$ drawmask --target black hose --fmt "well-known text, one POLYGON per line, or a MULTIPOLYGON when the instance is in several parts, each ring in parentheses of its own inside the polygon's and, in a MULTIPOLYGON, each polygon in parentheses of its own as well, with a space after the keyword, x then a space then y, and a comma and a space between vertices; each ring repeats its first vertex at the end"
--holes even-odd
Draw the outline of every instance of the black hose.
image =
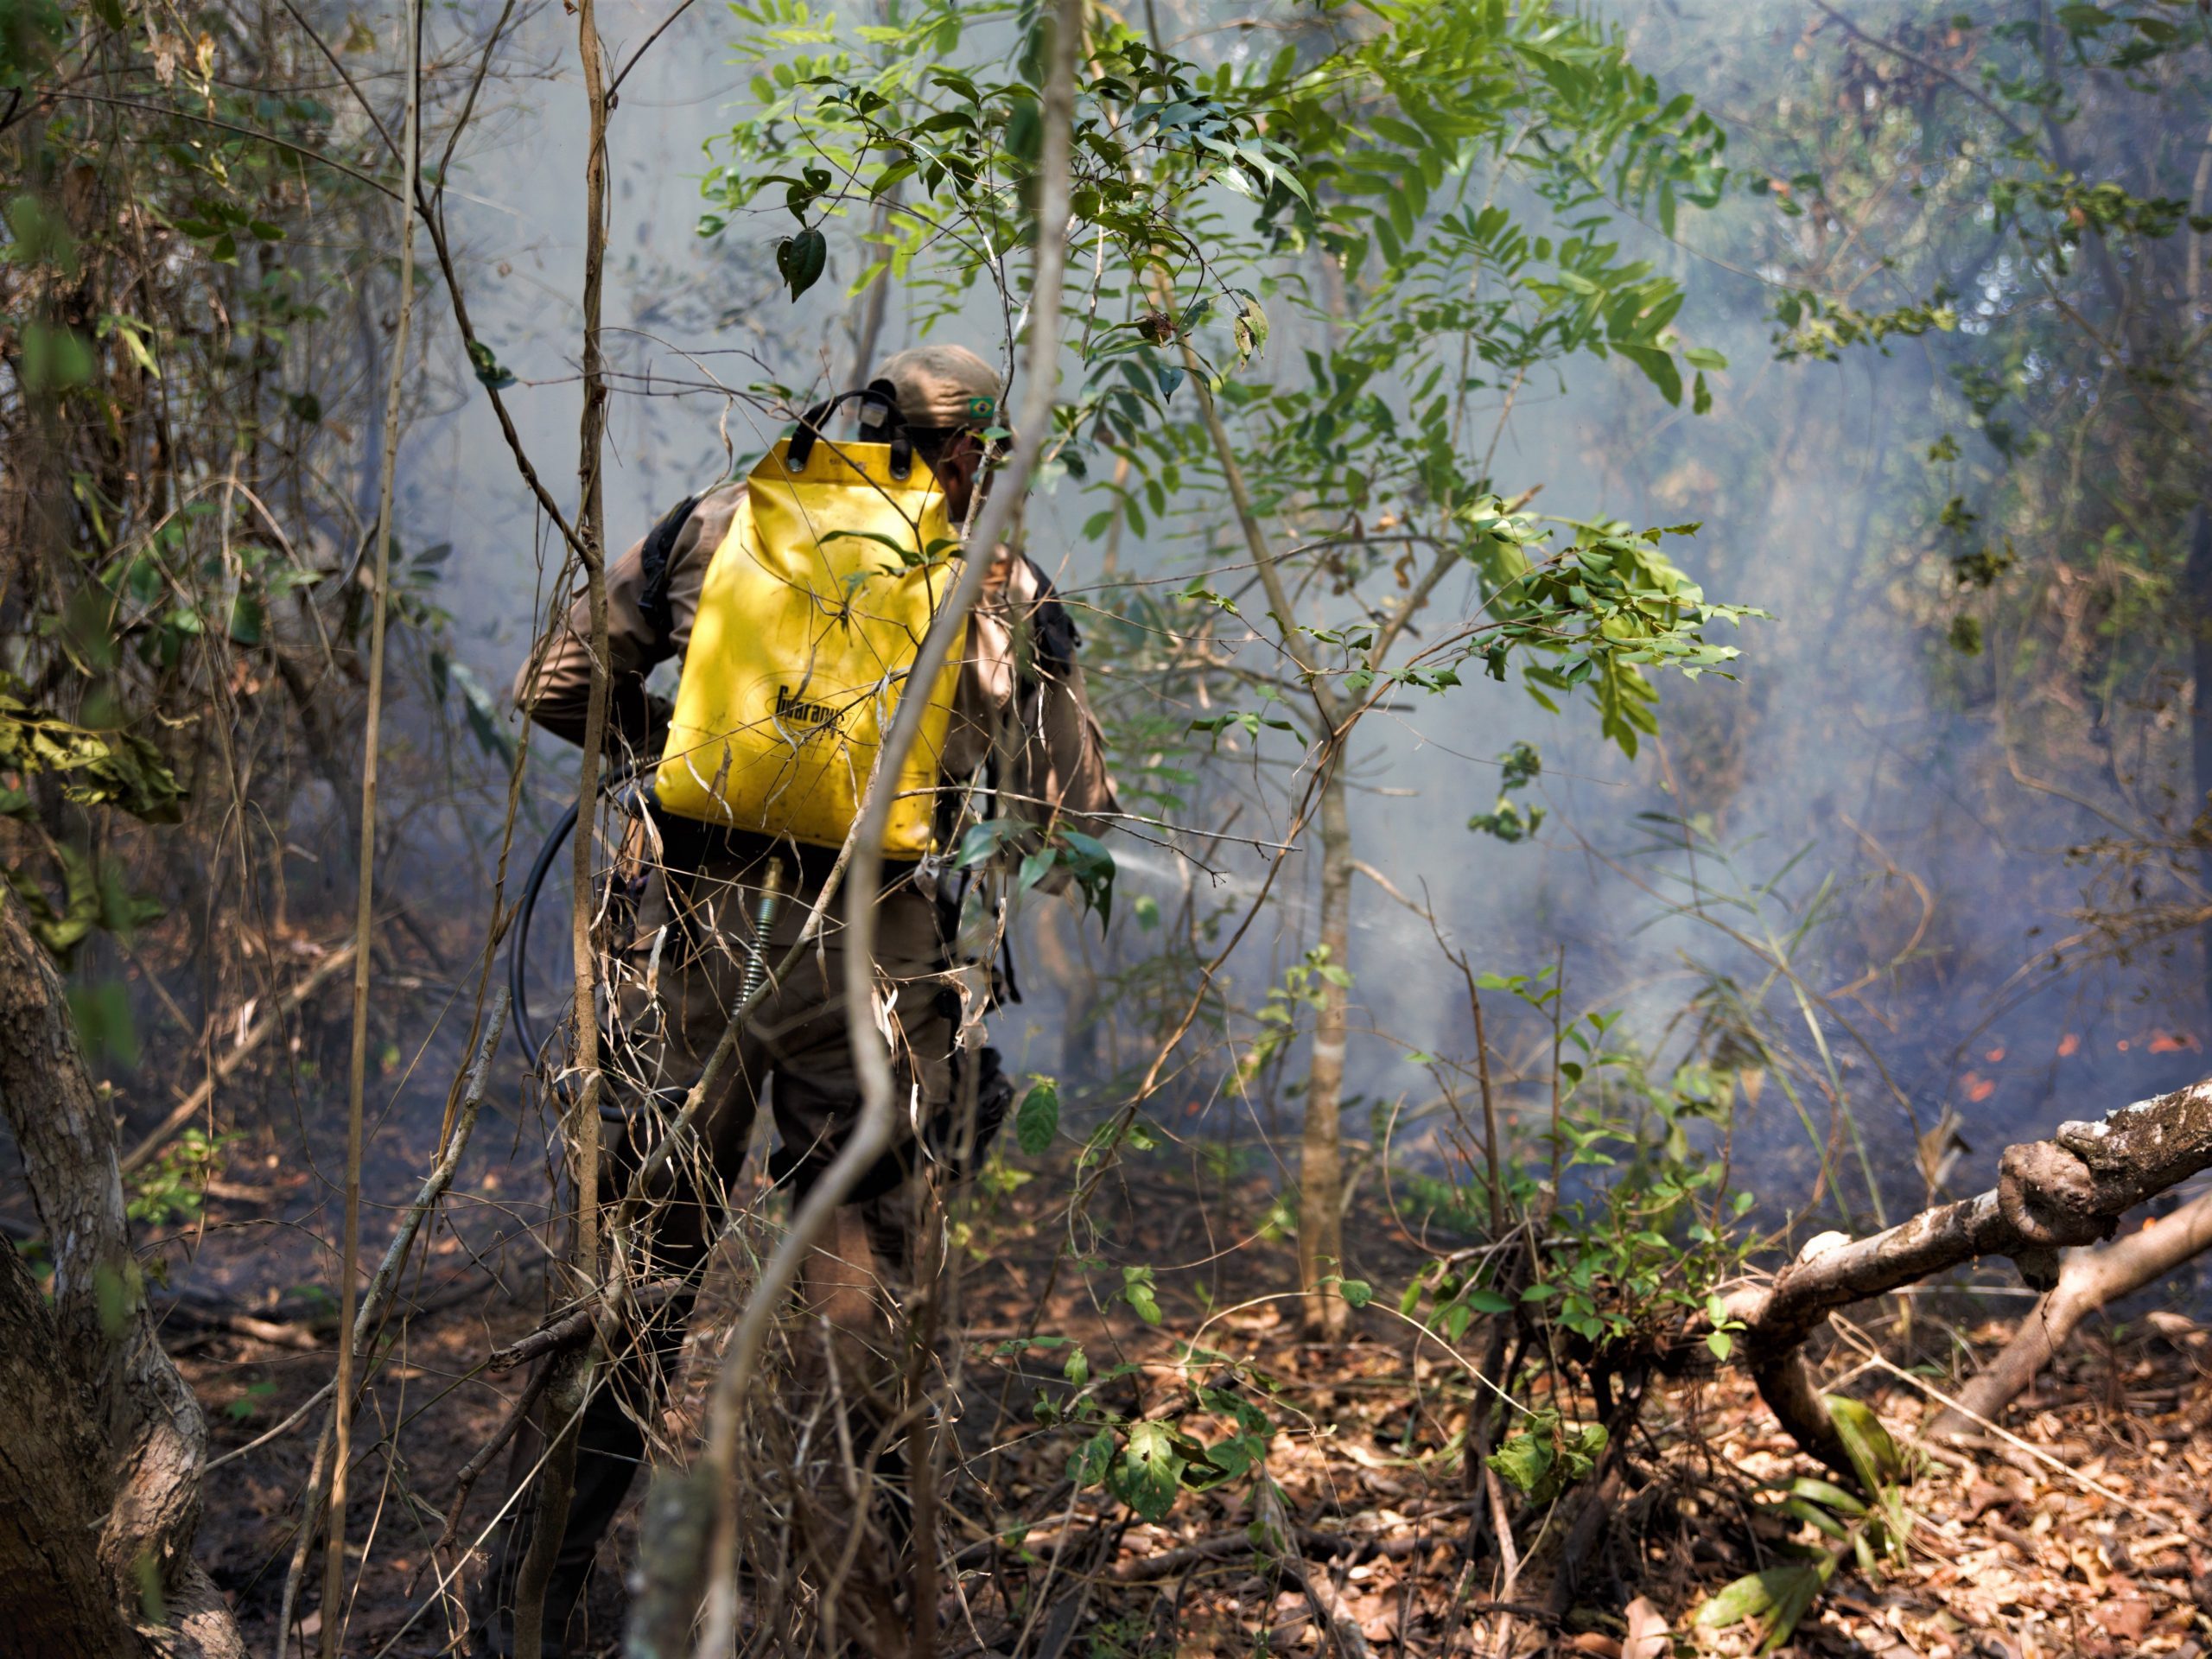
POLYGON ((509 949, 508 976, 513 1027, 527 1063, 535 1069, 542 1051, 538 1035, 529 1009, 526 990, 526 955, 533 912, 546 877, 561 847, 574 829, 579 816, 578 804, 571 803, 547 836, 527 877, 509 949))
MULTIPOLYGON (((572 803, 550 831, 527 876, 509 948, 508 976, 513 1029, 529 1065, 535 1070, 541 1058, 543 1047, 529 1009, 526 990, 526 957, 532 916, 546 878, 563 842, 571 835, 579 818, 579 804, 572 803)), ((611 793, 633 780, 639 770, 633 764, 613 767, 601 779, 600 793, 611 793)))

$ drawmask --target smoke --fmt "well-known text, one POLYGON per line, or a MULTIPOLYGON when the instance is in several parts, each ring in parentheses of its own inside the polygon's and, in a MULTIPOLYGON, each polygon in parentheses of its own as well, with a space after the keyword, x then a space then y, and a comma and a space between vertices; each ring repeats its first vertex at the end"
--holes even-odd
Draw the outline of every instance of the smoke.
MULTIPOLYGON (((2205 1034, 2193 941, 2126 953, 2066 947, 2092 867, 2069 852, 2110 829, 2111 782, 2085 776, 2078 746, 2037 747, 1996 716, 2002 674, 1948 649, 1930 622, 1928 544, 1904 533, 1929 490, 1923 454, 1960 423, 1955 387, 1932 346, 1853 351, 1839 365, 1773 360, 1770 283, 1732 264, 1761 206, 1739 198, 1717 215, 1682 214, 1676 241, 1623 217, 1623 247, 1688 285, 1682 336, 1729 355, 1707 415, 1669 408, 1625 365, 1587 361, 1515 408, 1495 466, 1502 493, 1541 486, 1548 511, 1703 528, 1670 548, 1713 595, 1772 612, 1745 629, 1739 679, 1662 683, 1663 738, 1631 762, 1601 742, 1585 709, 1549 715, 1516 690, 1490 683, 1400 703, 1363 731, 1353 824, 1360 855, 1410 896, 1426 890, 1447 934, 1489 972, 1535 973, 1563 950, 1570 1007, 1624 1007, 1640 1039, 1673 1059, 1690 1052, 1692 999, 1726 975, 1809 1054, 1815 1046, 1776 955, 1789 960, 1892 1197, 1919 1198, 1914 1139, 1952 1109, 1972 1150, 1954 1185, 1982 1179, 2003 1143, 2196 1076, 2205 1034), (1533 842, 1509 845, 1463 827, 1497 797, 1497 758, 1518 739, 1541 749, 1546 825, 1533 842), (1689 881, 1711 898, 1701 918, 1680 908, 1689 881)), ((748 100, 724 62, 722 14, 701 9, 679 21, 626 84, 612 137, 616 219, 607 315, 635 330, 609 341, 627 376, 610 428, 607 521, 620 543, 775 435, 751 410, 694 387, 707 370, 737 385, 769 373, 807 384, 844 373, 849 249, 797 306, 776 288, 765 226, 696 236, 702 150, 748 100)), ((550 82, 518 81, 454 188, 480 331, 526 385, 512 395, 541 472, 559 478, 574 450, 582 98, 550 82)), ((460 547, 449 595, 473 667, 494 687, 506 683, 543 610, 552 555, 480 395, 416 429, 404 473, 415 533, 460 547)), ((1426 1051, 1467 1055, 1473 1041, 1463 993, 1422 921, 1363 877, 1351 968, 1365 1021, 1426 1051)), ((1707 61, 1742 32, 1802 28, 1796 9, 1654 21, 1631 8, 1649 65, 1669 84, 1725 103, 1742 91, 1707 61)), ((1226 849, 1218 880, 1125 838, 1117 846, 1122 891, 1251 903, 1266 876, 1262 851, 1226 849)), ((1301 852, 1233 971, 1249 997, 1312 940, 1313 878, 1301 852)), ((1815 1149, 1771 1091, 1744 1125, 1738 1159, 1792 1199, 1810 1184, 1815 1149)), ((1065 478, 1033 514, 1033 552, 1077 594, 1098 577, 1101 550, 1075 532, 1093 505, 1065 478)), ((1399 1044, 1355 1039, 1352 1086, 1384 1099, 1427 1086, 1399 1044)), ((1122 544, 1122 577, 1187 570, 1189 550, 1152 537, 1122 544)), ((524 58, 556 58, 567 22, 545 13, 522 26, 524 58)), ((614 39, 640 39, 660 18, 637 6, 601 14, 614 39)), ((1001 322, 980 309, 934 332, 991 342, 1001 322)), ((559 801, 568 756, 549 752, 536 777, 540 800, 559 801)), ((913 339, 914 321, 894 294, 883 349, 913 339)), ((1272 353, 1294 362, 1298 328, 1279 319, 1272 353)), ((1034 1027, 1055 995, 1031 975, 1034 1027)), ((1145 948, 1124 920, 1116 951, 1145 948)), ((455 349, 448 378, 473 391, 455 349)), ((1500 1046, 1525 1045, 1509 1014, 1500 1046)), ((1791 65, 1786 41, 1760 61, 1791 65)))

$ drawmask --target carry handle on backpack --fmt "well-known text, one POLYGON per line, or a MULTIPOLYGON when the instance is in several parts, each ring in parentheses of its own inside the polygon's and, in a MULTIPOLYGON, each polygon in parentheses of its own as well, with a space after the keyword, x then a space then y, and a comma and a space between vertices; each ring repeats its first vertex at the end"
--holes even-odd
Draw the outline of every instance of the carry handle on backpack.
POLYGON ((804 411, 787 446, 785 464, 792 474, 804 471, 822 427, 841 404, 857 399, 863 406, 861 418, 864 429, 871 425, 888 425, 892 477, 902 481, 910 477, 913 459, 913 446, 897 407, 895 390, 889 380, 879 379, 865 389, 844 391, 804 411), (880 408, 881 418, 871 423, 868 414, 880 408))

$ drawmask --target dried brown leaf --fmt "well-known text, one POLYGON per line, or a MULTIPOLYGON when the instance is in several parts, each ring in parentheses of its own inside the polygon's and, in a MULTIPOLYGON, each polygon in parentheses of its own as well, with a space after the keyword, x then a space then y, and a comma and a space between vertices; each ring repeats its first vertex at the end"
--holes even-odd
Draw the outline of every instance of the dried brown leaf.
POLYGON ((1626 1608, 1627 1636, 1620 1649, 1620 1659, 1667 1659, 1671 1651, 1671 1639, 1668 1622, 1648 1597, 1637 1596, 1626 1608))

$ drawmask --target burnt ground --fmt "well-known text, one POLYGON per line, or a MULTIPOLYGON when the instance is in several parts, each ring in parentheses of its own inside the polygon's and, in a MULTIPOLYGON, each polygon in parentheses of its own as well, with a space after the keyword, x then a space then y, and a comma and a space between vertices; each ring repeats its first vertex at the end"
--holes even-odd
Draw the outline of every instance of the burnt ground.
MULTIPOLYGON (((1786 1563, 1817 1534, 1757 1507, 1776 1482, 1820 1472, 1787 1442, 1734 1372, 1655 1385, 1628 1448, 1622 1484, 1568 1597, 1552 1590, 1575 1495, 1541 1524, 1528 1520, 1510 1630, 1484 1609, 1501 1589, 1495 1551, 1466 1554, 1473 1509, 1459 1452, 1475 1392, 1462 1363, 1385 1308, 1417 1258, 1400 1246, 1359 1264, 1382 1292, 1338 1351, 1300 1342, 1279 1291, 1293 1272, 1288 1244, 1256 1229, 1269 1199, 1147 1164, 1103 1201, 1097 1271, 1060 1273, 1033 1329, 1082 1343, 1095 1373, 1130 1366, 1090 1395, 1130 1415, 1173 1416, 1203 1441, 1219 1433, 1219 1418, 1188 1414, 1187 1338, 1249 1367, 1273 1422, 1266 1463, 1340 1632, 1325 1635, 1313 1599, 1254 1550, 1251 1480, 1185 1495, 1158 1525, 1063 1478, 1071 1452, 1090 1430, 1039 1421, 1034 1396, 1065 1401, 1065 1348, 1022 1344, 1065 1226, 1034 1179, 978 1217, 963 1278, 969 1344, 962 1438, 971 1455, 995 1437, 1001 1455, 968 1465, 994 1485, 953 1483, 950 1523, 969 1540, 941 1652, 1010 1651, 1033 1609, 1027 1650, 1087 1656, 1324 1653, 1349 1644, 1351 1624, 1374 1654, 1619 1654, 1634 1599, 1643 1630, 1665 1620, 1688 1652, 1752 1653, 1758 1629, 1699 1630, 1692 1621, 1707 1596, 1738 1575, 1786 1563), (1163 1262, 1157 1327, 1107 1294, 1122 1277, 1103 1257, 1163 1262)), ((1842 1567, 1782 1654, 1955 1659, 2199 1654, 2212 1637, 2212 1333, 2172 1312, 2092 1325, 2007 1421, 2014 1437, 1963 1450, 1922 1448, 1906 1498, 1915 1516, 1903 1560, 1842 1567)), ((499 1423, 520 1378, 485 1374, 486 1354, 536 1325, 543 1287, 507 1253, 502 1288, 449 1233, 434 1246, 424 1282, 433 1309, 408 1321, 365 1411, 349 1537, 365 1548, 345 1651, 425 1656, 450 1651, 455 1604, 436 1593, 458 1558, 432 1554, 457 1470, 499 1423)), ((1827 1358, 1827 1378, 1870 1402, 1908 1447, 1937 1391, 2011 1329, 1986 1310, 2030 1304, 1931 1294, 1861 1310, 1827 1358)), ((200 1554, 235 1601, 256 1654, 276 1655, 273 1618, 320 1413, 210 1473, 200 1554)), ((325 1329, 217 1316, 170 1329, 210 1417, 218 1455, 281 1426, 329 1376, 325 1329)), ((615 1651, 636 1523, 634 1498, 571 1637, 580 1653, 615 1651)), ((719 1340, 737 1287, 711 1287, 693 1347, 719 1340)), ((216 1195, 207 1231, 253 1224, 252 1199, 216 1195)), ((470 1503, 464 1535, 484 1524, 505 1485, 496 1466, 470 1503)), ((683 1444, 697 1414, 697 1364, 671 1432, 683 1444)), ((320 1621, 313 1572, 302 1594, 310 1632, 320 1621)))

